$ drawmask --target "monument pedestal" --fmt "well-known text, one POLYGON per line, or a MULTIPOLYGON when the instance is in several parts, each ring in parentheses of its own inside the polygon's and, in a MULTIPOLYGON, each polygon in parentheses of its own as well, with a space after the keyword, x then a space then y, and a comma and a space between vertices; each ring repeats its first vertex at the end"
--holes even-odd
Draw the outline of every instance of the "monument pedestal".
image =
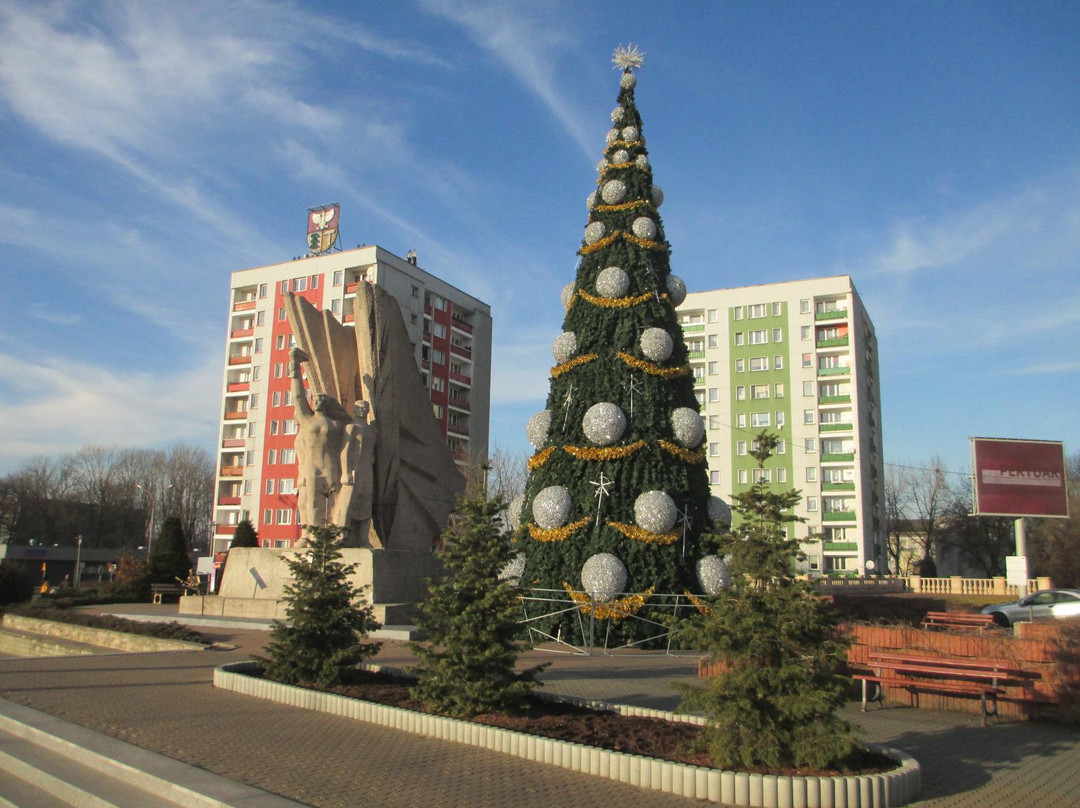
MULTIPOLYGON (((182 597, 178 614, 183 615, 285 620, 284 588, 293 580, 283 557, 303 553, 304 549, 234 548, 229 553, 224 576, 218 595, 182 597)), ((427 598, 427 579, 439 579, 442 565, 433 554, 413 551, 360 548, 346 548, 341 551, 343 563, 358 565, 350 578, 354 586, 362 589, 365 601, 373 606, 376 619, 384 625, 401 625, 411 623, 418 603, 427 598)))

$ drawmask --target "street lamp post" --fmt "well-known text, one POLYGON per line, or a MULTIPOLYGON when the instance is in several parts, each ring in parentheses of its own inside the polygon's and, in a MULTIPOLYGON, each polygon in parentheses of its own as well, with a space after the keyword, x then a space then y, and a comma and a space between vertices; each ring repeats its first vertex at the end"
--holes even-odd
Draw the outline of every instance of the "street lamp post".
POLYGON ((83 537, 79 534, 76 538, 77 546, 77 551, 75 567, 73 577, 73 584, 75 588, 78 588, 81 582, 81 550, 83 542, 83 537))

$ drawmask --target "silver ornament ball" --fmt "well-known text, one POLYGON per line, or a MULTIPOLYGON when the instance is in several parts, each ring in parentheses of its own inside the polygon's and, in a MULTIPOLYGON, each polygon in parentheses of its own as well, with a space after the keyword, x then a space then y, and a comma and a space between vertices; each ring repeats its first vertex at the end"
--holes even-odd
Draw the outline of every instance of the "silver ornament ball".
POLYGON ((625 199, 627 192, 626 184, 623 181, 616 179, 606 181, 602 187, 601 195, 604 202, 609 205, 614 205, 620 203, 625 199))
POLYGON ((560 294, 560 299, 565 311, 569 310, 574 298, 576 291, 574 282, 568 282, 563 288, 560 294))
POLYGON ((521 523, 521 515, 524 504, 524 495, 522 494, 512 499, 507 508, 506 515, 507 523, 511 530, 517 530, 521 523))
POLYGON ((674 436, 677 442, 684 447, 692 449, 697 447, 704 437, 705 432, 701 416, 697 410, 686 407, 676 408, 672 414, 672 424, 674 436))
POLYGON ((611 266, 604 269, 597 275, 596 284, 597 293, 601 296, 607 298, 620 298, 626 295, 629 288, 630 280, 628 274, 620 267, 611 266))
POLYGON ((593 443, 602 446, 607 446, 620 439, 625 431, 627 423, 626 416, 616 404, 608 402, 602 402, 593 405, 588 409, 583 419, 583 429, 587 438, 593 443))
POLYGON ((679 277, 674 275, 669 275, 666 281, 666 285, 672 306, 678 307, 685 301, 687 290, 685 282, 679 277))
POLYGON ((625 114, 625 109, 621 105, 614 108, 611 113, 611 119, 614 124, 622 120, 625 114))
POLYGON ((715 496, 710 496, 707 502, 707 514, 709 519, 718 527, 729 528, 732 520, 732 514, 730 506, 722 498, 715 496))
POLYGON ((724 559, 716 555, 709 555, 700 559, 697 565, 697 573, 698 579, 704 593, 709 596, 714 596, 730 585, 730 576, 727 563, 724 559))
POLYGON ((651 196, 654 206, 658 208, 663 205, 664 198, 664 194, 662 190, 659 186, 653 185, 651 188, 651 196))
POLYGON ((594 221, 589 223, 585 230, 585 242, 590 245, 599 241, 604 237, 606 230, 604 223, 599 221, 594 221))
POLYGON ((609 167, 609 163, 607 159, 601 159, 597 165, 597 172, 602 175, 609 167))
POLYGON ((578 348, 576 334, 573 332, 563 332, 554 339, 552 346, 552 353, 556 363, 560 365, 571 359, 577 352, 578 348))
POLYGON ((638 140, 640 132, 636 126, 626 126, 621 131, 621 139, 626 142, 632 142, 638 140))
POLYGON ((546 443, 551 423, 551 414, 550 410, 544 409, 534 414, 527 423, 526 428, 526 436, 530 443, 535 449, 539 449, 546 443))
POLYGON ((624 164, 629 162, 630 158, 629 152, 623 149, 620 149, 612 154, 611 160, 613 164, 624 164))
POLYGON ((595 207, 598 199, 598 194, 594 191, 587 196, 587 208, 590 212, 595 207))
POLYGON ((647 155, 642 154, 636 158, 635 162, 638 167, 642 169, 647 169, 649 166, 649 161, 647 155))
POLYGON ((626 89, 633 89, 636 85, 636 77, 633 73, 625 72, 621 75, 620 84, 621 88, 626 89))
POLYGON ((677 509, 675 503, 667 493, 657 490, 644 492, 637 497, 634 504, 634 515, 636 524, 645 530, 655 534, 667 533, 674 527, 677 516, 677 509))
POLYGON ((609 602, 624 590, 628 575, 626 567, 620 559, 609 553, 600 553, 592 556, 583 563, 581 574, 581 582, 584 589, 595 602, 609 602))
POLYGON ((642 352, 647 358, 655 362, 665 361, 671 356, 673 349, 673 339, 666 330, 658 327, 647 328, 643 333, 639 341, 642 352))
POLYGON ((635 219, 632 224, 632 232, 639 238, 647 240, 651 240, 655 238, 658 232, 656 223, 651 218, 642 216, 635 219))
POLYGON ((498 579, 502 581, 508 581, 516 585, 524 572, 526 558, 524 554, 519 552, 505 565, 498 575, 498 579))
POLYGON ((538 493, 533 501, 532 507, 533 519, 542 529, 549 530, 557 529, 565 525, 568 519, 572 502, 569 490, 562 486, 549 486, 538 493))

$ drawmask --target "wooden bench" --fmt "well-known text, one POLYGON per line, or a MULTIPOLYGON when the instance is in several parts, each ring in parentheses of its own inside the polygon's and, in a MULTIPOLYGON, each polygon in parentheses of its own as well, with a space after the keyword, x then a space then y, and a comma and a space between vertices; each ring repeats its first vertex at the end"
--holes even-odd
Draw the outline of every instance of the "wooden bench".
POLYGON ((1024 688, 1022 699, 1033 700, 1032 686, 1038 675, 1019 668, 1013 663, 1002 660, 966 658, 952 658, 896 652, 870 651, 867 664, 874 672, 870 674, 855 674, 853 678, 862 682, 862 710, 866 711, 868 701, 877 701, 884 707, 883 691, 885 686, 907 689, 914 707, 919 707, 918 696, 919 691, 977 696, 981 699, 982 726, 986 726, 988 715, 997 715, 997 697, 1005 693, 1005 686, 1019 686, 1024 688), (872 698, 868 697, 868 683, 877 684, 876 693, 872 698))
POLYGON ((155 583, 150 585, 154 604, 163 604, 163 597, 176 595, 178 598, 185 593, 185 587, 178 584, 159 584, 155 583))
POLYGON ((969 628, 976 628, 980 630, 997 627, 992 615, 955 612, 927 612, 921 623, 922 628, 941 628, 946 629, 969 628))

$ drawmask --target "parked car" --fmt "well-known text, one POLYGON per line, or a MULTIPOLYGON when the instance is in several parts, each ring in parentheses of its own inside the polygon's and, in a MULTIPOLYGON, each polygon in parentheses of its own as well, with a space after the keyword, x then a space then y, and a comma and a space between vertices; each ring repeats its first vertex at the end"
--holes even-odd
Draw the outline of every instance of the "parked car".
POLYGON ((1016 622, 1025 622, 1055 618, 1080 617, 1080 589, 1052 589, 1032 593, 1015 602, 1004 603, 987 606, 981 609, 981 613, 992 615, 997 625, 1010 626, 1016 622))

